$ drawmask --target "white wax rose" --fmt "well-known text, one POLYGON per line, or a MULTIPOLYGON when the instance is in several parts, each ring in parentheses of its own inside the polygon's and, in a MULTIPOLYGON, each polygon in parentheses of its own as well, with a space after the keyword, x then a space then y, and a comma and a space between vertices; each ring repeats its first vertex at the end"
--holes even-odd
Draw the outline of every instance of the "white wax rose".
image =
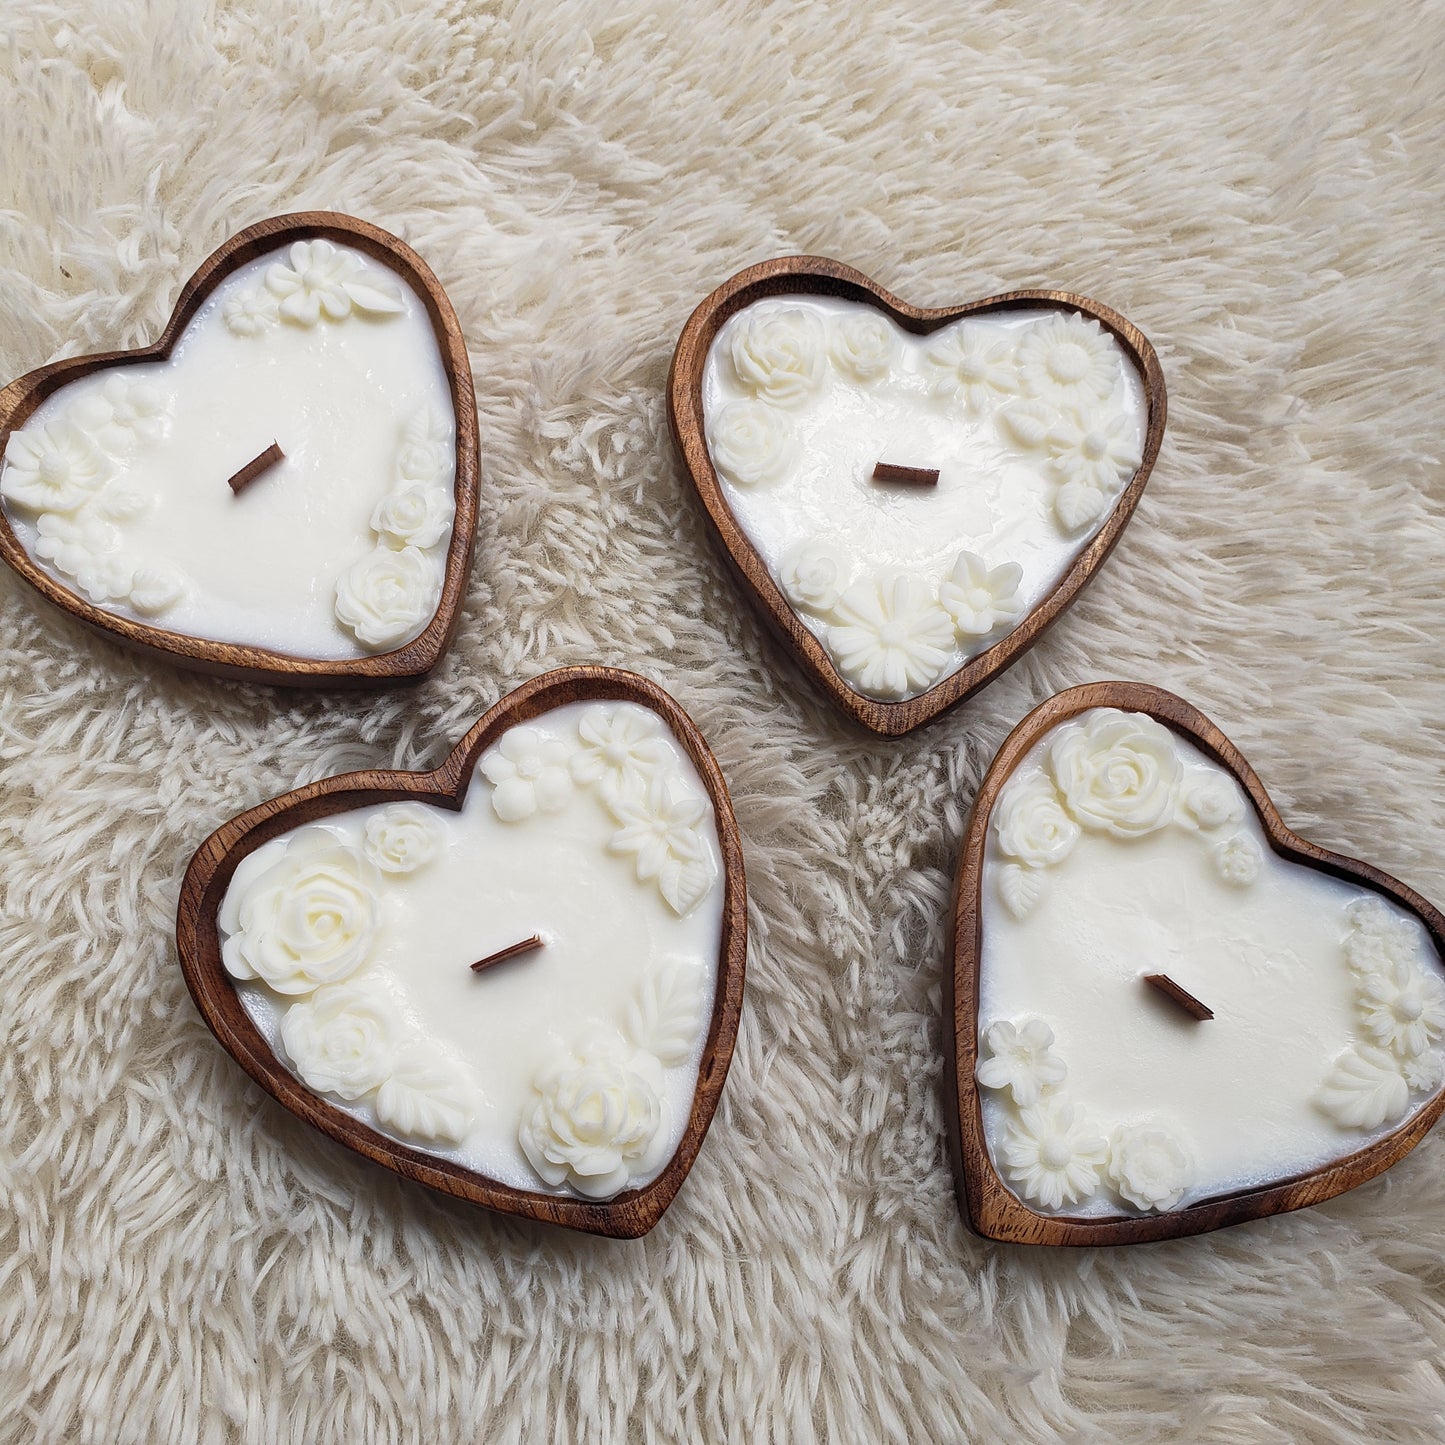
POLYGON ((398 549, 410 546, 423 549, 435 546, 450 531, 454 513, 454 498, 444 487, 423 482, 414 482, 399 487, 382 498, 373 511, 370 526, 387 546, 398 549))
POLYGON ((427 863, 436 855, 441 839, 441 831, 428 806, 418 803, 399 803, 385 806, 367 818, 364 830, 364 850, 368 858, 385 872, 396 874, 410 873, 427 863))
POLYGON ((738 382, 747 390, 768 401, 785 406, 797 406, 819 390, 826 374, 827 344, 822 320, 814 312, 788 307, 757 307, 747 309, 728 324, 725 343, 738 382))
POLYGON ((440 589, 438 570, 425 554, 412 545, 396 550, 380 546, 349 568, 338 581, 335 608, 338 619, 368 648, 379 649, 396 645, 416 635, 435 610, 440 589))
POLYGON ((798 445, 788 418, 774 407, 761 402, 741 401, 725 405, 707 424, 707 442, 709 453, 720 475, 735 486, 749 488, 779 481, 786 477, 797 459, 798 445))
POLYGON ((1234 886, 1243 887, 1253 884, 1259 876, 1262 865, 1262 856, 1256 844, 1244 834, 1236 834, 1216 846, 1213 853, 1213 860, 1216 871, 1222 880, 1234 886))
POLYGON ((280 1038, 300 1077, 310 1088, 354 1100, 383 1084, 393 1066, 398 1030, 396 1005, 383 988, 354 983, 343 983, 320 988, 310 998, 292 1005, 283 1015, 280 1038))
POLYGON ((1186 826, 1208 831, 1243 819, 1245 808, 1236 786, 1224 776, 1211 772, 1192 775, 1186 779, 1181 787, 1176 820, 1186 826))
POLYGON ((1125 838, 1142 837, 1170 823, 1183 767, 1170 731, 1144 714, 1127 714, 1114 709, 1099 709, 1082 721, 1062 729, 1048 747, 1048 766, 1068 811, 1083 827, 1125 838))
POLYGON ((232 879, 217 919, 223 936, 222 959, 227 971, 240 980, 259 978, 279 994, 300 994, 346 979, 364 963, 377 927, 376 892, 380 885, 379 875, 366 858, 322 827, 304 827, 287 839, 268 844, 243 860, 232 879))
POLYGON ((824 614, 830 611, 852 579, 852 565, 842 551, 824 539, 810 538, 794 546, 783 556, 779 568, 778 578, 785 595, 796 606, 824 614))
POLYGON ((660 1165, 667 1138, 663 1129, 665 1087, 661 1063, 652 1055, 629 1046, 620 1036, 600 1031, 585 1040, 573 1055, 564 1055, 541 1072, 536 1081, 537 1101, 520 1123, 519 1142, 530 1164, 549 1186, 567 1185, 590 1198, 608 1199, 660 1165))
POLYGON ((1118 1129, 1112 1136, 1106 1175, 1124 1200, 1145 1211, 1167 1211, 1175 1208, 1192 1182, 1194 1171, 1189 1155, 1178 1141, 1164 1130, 1140 1125, 1118 1129))
POLYGON ((1063 861, 1073 849, 1080 835, 1080 828, 1064 810, 1054 785, 1042 773, 1009 782, 995 807, 994 822, 997 843, 1002 853, 1032 867, 1048 867, 1063 861))
POLYGON ((830 329, 828 350, 833 363, 847 376, 859 382, 868 383, 887 375, 899 351, 899 345, 894 329, 885 317, 870 311, 837 317, 830 329))

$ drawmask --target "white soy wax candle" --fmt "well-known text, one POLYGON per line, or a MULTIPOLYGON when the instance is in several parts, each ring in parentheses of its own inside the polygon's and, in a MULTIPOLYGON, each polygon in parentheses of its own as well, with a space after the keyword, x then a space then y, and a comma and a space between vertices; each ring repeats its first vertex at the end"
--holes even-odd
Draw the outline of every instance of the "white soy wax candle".
POLYGON ((1310 1171, 1353 1153, 1401 1124, 1440 1089, 1445 1010, 1440 958, 1419 921, 1378 894, 1275 856, 1243 789, 1232 775, 1170 729, 1142 714, 1097 708, 1058 726, 1035 745, 1002 789, 990 819, 984 871, 978 1069, 985 1135, 993 1166, 1008 1187, 1036 1211, 1090 1218, 1166 1211, 1310 1171))
POLYGON ((423 630, 438 606, 453 518, 456 418, 441 356, 423 300, 400 275, 357 249, 320 239, 293 243, 242 266, 214 289, 164 361, 106 367, 57 389, 10 438, 0 476, 0 502, 21 545, 58 582, 107 611, 190 636, 316 659, 353 659, 397 647, 423 630))
POLYGON ((1141 462, 1147 415, 1142 379, 1130 356, 1097 322, 1065 308, 1000 310, 961 319, 923 338, 905 331, 872 306, 829 298, 793 296, 756 302, 728 320, 709 349, 702 385, 707 446, 730 507, 781 590, 852 688, 869 697, 896 701, 923 693, 1005 636, 1054 587, 1102 524, 1141 462))
POLYGON ((373 1128, 514 1187, 604 1200, 653 1180, 676 1151, 689 1119, 716 989, 723 906, 723 866, 712 804, 691 760, 654 712, 636 703, 572 703, 511 729, 483 756, 460 813, 413 802, 385 804, 336 815, 268 842, 238 866, 219 914, 224 958, 248 1013, 277 1055, 303 1083, 373 1128))

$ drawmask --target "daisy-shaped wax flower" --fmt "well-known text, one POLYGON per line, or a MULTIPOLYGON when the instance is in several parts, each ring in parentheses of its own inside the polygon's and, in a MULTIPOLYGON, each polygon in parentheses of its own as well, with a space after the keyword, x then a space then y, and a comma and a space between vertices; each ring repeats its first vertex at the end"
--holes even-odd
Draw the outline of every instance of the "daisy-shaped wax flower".
POLYGON ((1008 1089, 1017 1105, 1027 1107, 1036 1104, 1042 1093, 1063 1083, 1067 1072, 1065 1063, 1051 1050, 1055 1040, 1053 1032, 1041 1019, 1030 1019, 1018 1026, 1006 1021, 992 1023, 984 1032, 984 1042, 991 1056, 976 1067, 976 1078, 985 1088, 1008 1089))
POLYGON ((103 484, 107 471, 105 459, 86 434, 71 422, 63 418, 11 433, 0 478, 0 494, 17 505, 36 512, 64 514, 75 511, 103 484))
POLYGON ((988 339, 966 323, 958 323, 937 334, 924 352, 923 359, 932 394, 954 399, 970 414, 979 414, 990 405, 1019 391, 1020 377, 1007 345, 988 339))
POLYGON ((982 557, 964 550, 959 555, 949 576, 941 585, 939 599, 943 608, 952 618, 959 634, 966 637, 984 637, 1003 623, 1014 620, 1023 608, 1017 592, 1023 576, 1021 565, 1010 562, 989 570, 982 557))
POLYGON ((1409 960, 1398 959, 1370 974, 1360 984, 1358 998, 1363 1024, 1373 1040, 1406 1058, 1422 1054, 1445 1033, 1445 987, 1437 977, 1428 973, 1409 960))
POLYGON ((1049 469, 1056 481, 1064 485, 1081 483, 1109 494, 1136 471, 1143 456, 1132 436, 1128 418, 1122 415, 1105 422, 1081 423, 1075 415, 1066 415, 1048 432, 1047 445, 1051 457, 1049 469))
POLYGON ((558 811, 566 804, 572 789, 568 749, 558 740, 545 738, 535 729, 515 726, 505 734, 498 745, 487 752, 479 762, 479 769, 493 785, 492 804, 497 816, 505 822, 520 821, 537 813, 558 811))
POLYGON ((900 698, 925 688, 937 679, 951 658, 954 641, 954 621, 937 603, 930 588, 912 576, 901 574, 880 579, 865 579, 850 586, 835 604, 834 615, 840 624, 827 630, 828 646, 844 676, 864 693, 883 698, 900 698))
POLYGON ((231 296, 222 305, 222 315, 228 329, 236 335, 249 338, 258 335, 277 322, 279 311, 277 297, 261 286, 252 286, 231 296))
POLYGON ((671 760, 669 746, 661 735, 661 726, 654 714, 635 707, 598 705, 584 713, 578 724, 579 748, 571 758, 573 779, 582 784, 600 783, 604 794, 616 794, 637 786, 642 786, 671 760))
POLYGON ((620 827, 608 842, 609 852, 632 855, 638 880, 656 879, 661 895, 679 916, 686 913, 710 888, 712 870, 701 828, 710 807, 705 798, 658 775, 604 800, 620 827))
POLYGON ((152 382, 136 377, 129 377, 116 374, 107 379, 101 394, 109 410, 108 425, 97 439, 104 445, 117 449, 139 443, 153 444, 164 437, 167 428, 170 406, 166 393, 152 382))
POLYGON ((1097 321, 1070 314, 1054 316, 1034 324, 1018 343, 1017 358, 1024 389, 1030 395, 1064 406, 1088 407, 1111 396, 1118 374, 1118 353, 1114 342, 1097 321))
POLYGON ((290 265, 274 264, 266 272, 265 287, 279 299, 279 313, 283 318, 306 326, 313 325, 324 315, 332 320, 345 319, 354 308, 366 312, 393 314, 403 311, 403 302, 393 286, 373 280, 361 258, 322 239, 295 242, 289 249, 290 265))
POLYGON ((1017 1119, 1009 1121, 1002 1147, 1004 1170, 1024 1198, 1052 1210, 1084 1199, 1098 1189, 1101 1169, 1109 1158, 1109 1142, 1094 1131, 1074 1106, 1055 1097, 1022 1109, 1017 1119))

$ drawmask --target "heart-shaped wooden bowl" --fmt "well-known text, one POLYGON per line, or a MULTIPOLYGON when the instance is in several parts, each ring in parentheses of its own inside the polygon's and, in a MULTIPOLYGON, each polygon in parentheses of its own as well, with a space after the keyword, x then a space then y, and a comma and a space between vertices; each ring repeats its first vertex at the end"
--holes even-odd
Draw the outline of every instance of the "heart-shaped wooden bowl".
POLYGON ((1023 719, 1002 745, 979 789, 965 832, 954 892, 954 941, 945 1017, 945 1103, 958 1199, 966 1221, 981 1236, 1012 1243, 1081 1246, 1127 1244, 1187 1236, 1320 1203, 1375 1176, 1402 1158, 1431 1128, 1445 1108, 1445 1093, 1438 1093, 1390 1133, 1324 1167, 1159 1214, 1135 1218, 1075 1218, 1037 1213, 1020 1200, 997 1175, 986 1146, 979 1088, 976 1081, 985 847, 990 819, 1004 785, 1036 743, 1056 726, 1097 707, 1147 714, 1178 733, 1235 777, 1248 795, 1272 851, 1285 860, 1371 890, 1413 914, 1424 925, 1437 951, 1445 957, 1445 916, 1414 890, 1371 865, 1327 851, 1294 834, 1283 822, 1260 781, 1241 753, 1204 714, 1172 693, 1146 684, 1106 681, 1076 687, 1052 697, 1023 719))
POLYGON ((853 268, 823 257, 793 256, 764 261, 739 272, 712 292, 689 317, 675 349, 667 386, 671 432, 715 534, 744 588, 807 671, 850 717, 880 735, 897 736, 913 730, 970 696, 1017 660, 1071 604, 1112 551, 1132 515, 1157 457, 1166 424, 1166 387, 1158 358, 1146 337, 1122 315, 1087 298, 1058 290, 1021 290, 954 307, 921 309, 896 297, 853 268), (1113 505, 1100 531, 1087 543, 1058 582, 1011 632, 920 695, 893 703, 858 693, 840 674, 826 650, 789 603, 728 503, 706 445, 703 388, 708 353, 721 328, 735 313, 765 298, 791 296, 834 298, 873 306, 907 332, 923 337, 961 318, 1007 309, 1068 309, 1095 320, 1116 338, 1138 369, 1148 411, 1140 465, 1113 505))
POLYGON ((677 1193, 700 1148, 724 1087, 738 1030, 746 964, 746 893, 740 837, 722 774, 701 733, 676 701, 647 680, 612 667, 575 667, 548 673, 523 685, 489 709, 434 772, 368 771, 330 777, 258 805, 220 827, 199 847, 186 872, 178 903, 177 944, 185 981, 208 1027, 247 1073, 286 1109, 336 1140, 407 1179, 502 1212, 610 1237, 635 1238, 653 1228, 677 1193), (724 869, 722 919, 715 996, 690 1116, 676 1152, 656 1180, 602 1202, 520 1189, 491 1180, 456 1163, 399 1142, 363 1124, 309 1089, 281 1064, 249 1016, 222 961, 217 917, 236 866, 264 843, 303 824, 372 804, 412 800, 460 811, 479 758, 508 730, 571 702, 618 701, 640 704, 657 714, 697 768, 713 806, 724 869))
POLYGON ((457 318, 439 280, 423 260, 400 239, 369 223, 337 212, 303 212, 268 218, 234 235, 204 261, 183 287, 171 317, 157 340, 146 347, 69 358, 34 370, 0 389, 0 457, 11 436, 52 393, 80 377, 114 367, 167 359, 196 313, 220 283, 245 264, 297 241, 325 239, 369 254, 408 282, 425 304, 456 417, 455 513, 438 608, 427 626, 412 640, 390 651, 353 659, 313 659, 255 646, 214 641, 140 622, 97 607, 39 567, 17 538, 5 514, 0 509, 0 558, 52 603, 87 626, 146 655, 206 673, 251 681, 293 686, 370 687, 419 681, 434 669, 455 633, 470 567, 477 519, 479 480, 477 413, 469 360, 457 318))

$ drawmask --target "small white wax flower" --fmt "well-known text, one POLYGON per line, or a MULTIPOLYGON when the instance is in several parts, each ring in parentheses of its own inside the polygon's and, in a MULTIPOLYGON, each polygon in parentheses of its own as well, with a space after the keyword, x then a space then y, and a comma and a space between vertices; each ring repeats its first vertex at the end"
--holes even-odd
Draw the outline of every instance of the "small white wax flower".
POLYGON ((1390 968, 1400 962, 1413 960, 1417 957, 1418 936, 1411 923, 1395 914, 1378 898, 1365 898, 1351 903, 1346 910, 1350 921, 1344 945, 1347 960, 1353 970, 1363 975, 1390 968))
POLYGON ((839 625, 827 629, 827 645, 843 675, 862 692, 879 698, 900 698, 922 690, 938 679, 952 657, 955 632, 953 620, 939 605, 930 588, 909 574, 865 579, 850 585, 833 608, 839 625))
POLYGON ((225 324, 236 335, 249 338, 258 335, 277 322, 279 315, 277 298, 258 285, 233 294, 222 304, 222 313, 225 324))
POLYGON ((1403 1075, 1399 1061, 1390 1052, 1365 1044, 1361 1044, 1337 1058, 1314 1099, 1316 1106, 1344 1128, 1372 1129, 1403 1114, 1409 1105, 1409 1087, 1403 1075))
POLYGON ((503 822, 519 822, 539 812, 556 812, 565 805, 572 792, 571 760, 568 749, 560 740, 545 738, 535 729, 519 726, 511 729, 479 760, 479 769, 493 785, 492 804, 496 814, 503 822))
POLYGON ((1128 418, 1121 414, 1107 420, 1091 419, 1086 425, 1071 413, 1066 413, 1048 432, 1047 446, 1051 456, 1049 472, 1060 484, 1082 484, 1109 494, 1116 490, 1120 483, 1133 476, 1142 461, 1142 454, 1132 436, 1128 418))
POLYGON ((152 511, 156 502, 156 495, 129 485, 113 483, 98 495, 88 510, 109 521, 124 522, 136 520, 152 511))
POLYGON ((663 735, 661 721, 646 709, 600 705, 591 707, 578 723, 579 745, 571 760, 572 777, 580 784, 599 784, 607 797, 645 788, 652 777, 669 766, 673 755, 663 735))
POLYGON ((1171 732, 1149 716, 1101 708, 1061 730, 1048 747, 1047 766, 1070 814, 1084 827, 1124 838, 1141 837, 1167 825, 1171 820, 1183 768, 1171 732))
POLYGON ((798 458, 798 444, 789 419, 775 407, 757 401, 738 401, 725 405, 707 424, 707 442, 709 453, 720 476, 735 486, 749 488, 776 482, 787 476, 798 458))
POLYGON ((1245 815, 1245 806, 1237 786, 1220 774, 1211 771, 1191 774, 1181 783, 1175 820, 1185 827, 1205 831, 1212 831, 1241 821, 1245 815))
POLYGON ((830 329, 828 350, 833 363, 845 376, 862 383, 872 382, 887 375, 898 355, 899 343, 893 327, 885 317, 872 311, 839 316, 830 329))
MULTIPOLYGON (((139 443, 154 444, 164 437, 169 419, 170 401, 164 390, 149 380, 116 374, 109 377, 104 385, 103 394, 111 412, 107 435, 114 436, 121 445, 139 443)), ((103 445, 108 438, 101 437, 103 445)))
POLYGON ((1018 1119, 1009 1121, 1002 1145, 1004 1171, 1026 1199, 1053 1210, 1085 1198, 1098 1188, 1101 1169, 1108 1157, 1109 1145, 1071 1105, 1058 1098, 1048 1098, 1021 1110, 1018 1119))
POLYGON ((0 494, 16 505, 39 513, 64 514, 74 512, 105 482, 109 464, 87 434, 65 418, 12 432, 6 450, 3 470, 0 474, 0 494))
POLYGON ((1245 887, 1251 885, 1258 879, 1262 865, 1262 856, 1257 845, 1246 834, 1236 834, 1217 845, 1213 852, 1213 863, 1218 876, 1224 881, 1234 886, 1245 887))
POLYGON ((925 351, 923 359, 932 394, 956 400, 968 413, 979 414, 989 406, 1018 391, 1021 382, 1008 345, 986 337, 963 321, 938 332, 925 351))
POLYGON ((608 842, 609 852, 632 855, 636 877, 643 881, 655 878, 666 903, 680 916, 689 911, 712 887, 712 869, 701 830, 710 808, 707 799, 674 781, 656 775, 642 785, 606 799, 607 805, 620 827, 608 842))
POLYGON ((386 873, 403 874, 412 872, 434 859, 441 843, 441 831, 429 807, 419 803, 398 803, 387 805, 372 813, 365 822, 363 848, 367 857, 386 873))
POLYGON ((592 1199, 609 1199, 662 1164, 665 1147, 665 1086, 661 1064, 653 1055, 631 1047, 620 1036, 600 1030, 541 1070, 535 1082, 537 1097, 520 1122, 519 1141, 526 1158, 542 1180, 552 1187, 566 1185, 592 1199))
POLYGON ((120 534, 116 528, 87 514, 79 518, 44 512, 37 520, 37 539, 34 550, 37 556, 51 562, 58 571, 72 578, 77 577, 100 556, 117 551, 121 543, 120 534))
POLYGON ((454 514, 454 498, 443 486, 424 482, 402 484, 381 499, 374 510, 370 522, 371 527, 389 548, 400 549, 410 546, 425 549, 435 546, 450 532, 454 514))
POLYGON ((853 570, 852 565, 843 553, 826 539, 810 538, 795 545, 783 556, 779 568, 778 579, 784 593, 795 606, 824 615, 830 612, 851 580, 853 570))
POLYGON ((1445 1035, 1445 987, 1439 979, 1405 958, 1391 962, 1369 974, 1359 983, 1358 1002, 1364 1027, 1374 1042, 1405 1058, 1419 1056, 1445 1035))
POLYGON ((440 592, 440 569, 418 548, 408 545, 397 551, 381 545, 346 570, 337 582, 335 609, 338 620, 351 631, 362 645, 373 650, 394 646, 415 636, 434 613, 440 592))
POLYGON ((1017 359, 1025 390, 1033 396, 1064 406, 1090 406, 1107 399, 1114 389, 1119 369, 1119 350, 1111 336, 1104 332, 1097 321, 1074 315, 1056 315, 1035 323, 1018 343, 1017 359))
POLYGON ((746 309, 728 323, 722 340, 739 384, 762 399, 782 406, 797 406, 819 391, 826 374, 827 344, 822 320, 814 312, 793 307, 759 306, 746 309))
POLYGON ((299 1076, 310 1088, 354 1100, 380 1086, 393 1067, 398 1031, 396 1006, 383 988, 351 982, 321 987, 308 999, 290 1005, 281 1021, 281 1041, 299 1076))
POLYGON ((305 326, 315 325, 323 315, 334 321, 348 317, 354 309, 381 314, 399 314, 404 308, 400 295, 389 282, 373 278, 363 260, 352 252, 341 250, 325 239, 295 242, 289 250, 290 265, 274 264, 267 269, 265 287, 279 299, 279 315, 285 319, 305 326))
POLYGON ((993 1023, 984 1032, 984 1043, 990 1056, 977 1067, 976 1076, 980 1084, 991 1089, 1008 1089, 1016 1103, 1025 1107, 1034 1105, 1043 1093, 1064 1083, 1067 1072, 1064 1062, 1051 1050, 1056 1038, 1046 1023, 1038 1019, 1028 1019, 1020 1027, 1006 1021, 993 1023))
POLYGON ((1433 1093, 1440 1085, 1445 1074, 1445 1057, 1438 1052, 1432 1051, 1413 1056, 1402 1061, 1402 1073, 1411 1091, 1433 1093))
POLYGON ((1080 835, 1080 827, 1064 810, 1055 787, 1049 777, 1040 772, 1010 780, 1003 789, 993 815, 996 840, 1002 853, 1034 868, 1048 867, 1063 861, 1072 851, 1080 835))
POLYGON ((1024 569, 1011 561, 989 570, 982 557, 964 550, 959 555, 952 570, 940 587, 939 602, 953 620, 960 636, 974 638, 986 636, 1001 625, 1016 619, 1022 609, 1022 599, 1017 595, 1024 569))
POLYGON ((280 994, 300 994, 349 978, 366 959, 378 924, 374 898, 381 881, 371 863, 324 828, 312 826, 258 849, 239 864, 217 917, 223 937, 222 960, 229 973, 240 980, 258 978, 280 994))
POLYGON ((1112 1136, 1106 1173, 1109 1180, 1124 1199, 1141 1210, 1164 1212, 1175 1208, 1194 1179, 1194 1167, 1189 1155, 1176 1138, 1160 1128, 1137 1125, 1116 1130, 1112 1136))

